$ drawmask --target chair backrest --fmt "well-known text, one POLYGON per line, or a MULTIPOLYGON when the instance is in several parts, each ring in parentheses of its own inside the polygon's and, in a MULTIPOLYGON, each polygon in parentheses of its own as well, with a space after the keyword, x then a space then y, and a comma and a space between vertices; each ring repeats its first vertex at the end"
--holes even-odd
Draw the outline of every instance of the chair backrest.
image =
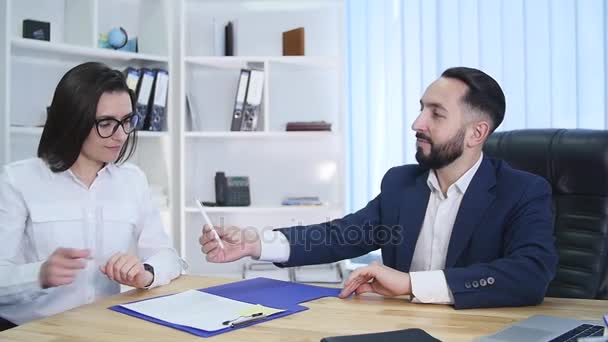
POLYGON ((562 297, 608 299, 608 131, 575 129, 528 129, 493 133, 483 149, 485 154, 508 162, 512 167, 542 176, 552 185, 555 232, 560 259, 556 277, 550 285, 547 296, 562 297))

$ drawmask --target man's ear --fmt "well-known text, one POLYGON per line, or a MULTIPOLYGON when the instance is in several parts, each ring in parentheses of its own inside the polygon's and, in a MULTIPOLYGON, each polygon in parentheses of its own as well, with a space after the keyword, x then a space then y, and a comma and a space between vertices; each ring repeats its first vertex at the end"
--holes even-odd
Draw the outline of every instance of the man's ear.
POLYGON ((473 123, 472 130, 468 143, 470 147, 474 147, 480 145, 482 145, 490 134, 490 123, 486 120, 480 120, 473 123))

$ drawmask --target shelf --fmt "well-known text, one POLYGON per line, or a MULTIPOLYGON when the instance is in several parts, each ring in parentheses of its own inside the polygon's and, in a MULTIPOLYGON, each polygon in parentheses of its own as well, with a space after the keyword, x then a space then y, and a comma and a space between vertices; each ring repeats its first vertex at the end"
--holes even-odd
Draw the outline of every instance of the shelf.
POLYGON ((43 127, 35 127, 15 126, 11 126, 10 128, 10 132, 14 134, 27 135, 41 135, 43 130, 43 127))
MULTIPOLYGON (((204 207, 207 213, 236 213, 249 214, 275 214, 296 212, 305 211, 327 211, 335 209, 326 205, 322 205, 320 206, 289 206, 267 207, 204 207)), ((199 213, 198 208, 188 207, 185 210, 186 213, 199 213)))
POLYGON ((166 131, 138 131, 137 136, 138 134, 138 138, 159 138, 168 137, 169 135, 170 134, 166 131))
MULTIPOLYGON (((42 135, 43 127, 37 127, 15 126, 11 126, 9 131, 13 134, 28 135, 38 136, 37 135, 42 135)), ((165 131, 159 132, 138 131, 138 138, 157 138, 168 137, 169 133, 165 131)))
POLYGON ((165 56, 161 56, 115 50, 80 46, 60 43, 54 43, 32 39, 18 38, 13 38, 11 42, 11 46, 13 54, 22 55, 31 55, 35 58, 43 55, 46 60, 53 55, 57 57, 62 56, 71 56, 84 57, 98 59, 128 61, 135 61, 150 62, 167 63, 169 59, 165 56), (35 54, 30 52, 37 52, 35 54))
POLYGON ((328 131, 319 131, 307 132, 298 131, 294 132, 186 132, 185 135, 188 138, 217 138, 240 139, 258 138, 262 139, 267 138, 314 138, 333 137, 338 136, 336 132, 328 131))
POLYGON ((335 57, 298 56, 205 56, 201 57, 197 56, 190 56, 185 58, 185 62, 192 64, 227 68, 240 67, 248 63, 278 63, 312 67, 330 68, 338 66, 338 59, 335 57))

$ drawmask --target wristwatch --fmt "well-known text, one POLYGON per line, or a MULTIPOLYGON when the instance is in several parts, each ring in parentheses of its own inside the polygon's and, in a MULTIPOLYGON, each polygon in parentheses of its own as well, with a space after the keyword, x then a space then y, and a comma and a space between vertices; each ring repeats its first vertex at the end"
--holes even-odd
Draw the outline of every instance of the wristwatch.
POLYGON ((148 287, 154 282, 155 276, 154 270, 153 266, 150 265, 146 263, 144 263, 143 266, 144 266, 144 270, 149 272, 151 273, 153 277, 151 282, 147 285, 145 286, 148 287))

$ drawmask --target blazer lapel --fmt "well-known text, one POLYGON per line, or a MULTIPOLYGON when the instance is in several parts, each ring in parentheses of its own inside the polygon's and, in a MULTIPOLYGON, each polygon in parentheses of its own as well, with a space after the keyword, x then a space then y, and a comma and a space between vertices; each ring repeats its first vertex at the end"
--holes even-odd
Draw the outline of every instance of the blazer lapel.
POLYGON ((428 170, 417 177, 414 185, 405 189, 400 210, 400 217, 399 222, 401 235, 401 239, 400 243, 397 247, 396 260, 396 268, 401 271, 409 271, 414 251, 423 222, 430 195, 430 190, 426 182, 428 175, 428 170))
POLYGON ((468 187, 463 198, 456 218, 454 224, 451 236, 446 259, 446 268, 453 267, 469 241, 476 227, 495 197, 494 193, 489 190, 496 184, 495 170, 490 161, 484 157, 480 166, 468 187))

